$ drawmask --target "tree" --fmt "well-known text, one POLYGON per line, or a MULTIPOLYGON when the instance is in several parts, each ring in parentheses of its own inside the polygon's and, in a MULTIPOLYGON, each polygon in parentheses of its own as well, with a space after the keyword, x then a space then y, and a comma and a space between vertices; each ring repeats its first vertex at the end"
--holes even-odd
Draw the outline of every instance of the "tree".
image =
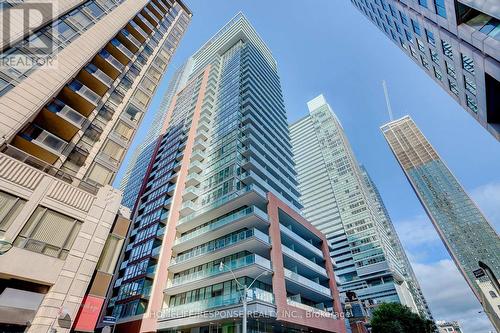
POLYGON ((383 303, 377 307, 373 313, 371 321, 372 333, 433 333, 437 330, 433 322, 414 313, 406 306, 396 303, 383 303))

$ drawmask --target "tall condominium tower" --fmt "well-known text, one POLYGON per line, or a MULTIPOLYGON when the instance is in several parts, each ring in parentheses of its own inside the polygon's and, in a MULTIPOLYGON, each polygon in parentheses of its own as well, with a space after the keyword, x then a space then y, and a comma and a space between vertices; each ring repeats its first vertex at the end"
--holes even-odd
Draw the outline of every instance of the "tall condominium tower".
POLYGON ((500 63, 500 13, 499 6, 493 1, 460 0, 456 1, 434 0, 402 1, 396 0, 351 0, 351 2, 375 24, 440 86, 499 141, 500 139, 500 63))
POLYGON ((253 332, 298 332, 302 330, 313 332, 345 332, 344 321, 336 316, 341 310, 328 244, 324 236, 301 216, 285 111, 276 62, 267 46, 242 14, 238 14, 191 57, 185 70, 188 79, 172 98, 166 119, 166 131, 158 140, 136 204, 132 231, 122 259, 107 313, 118 318, 116 332, 241 332, 245 308, 253 313, 246 326, 253 332))
POLYGON ((390 147, 423 206, 460 271, 475 294, 482 301, 480 295, 481 289, 478 285, 473 272, 479 268, 478 262, 481 261, 488 265, 496 276, 500 278, 500 239, 497 233, 465 191, 409 116, 405 117, 382 126, 382 131, 390 147))
POLYGON ((175 72, 164 97, 159 107, 156 111, 151 125, 148 129, 146 136, 137 148, 135 149, 131 158, 127 165, 125 173, 120 183, 120 188, 123 192, 122 204, 132 210, 137 199, 140 189, 142 183, 147 170, 147 167, 153 155, 157 140, 164 130, 166 117, 168 113, 168 109, 173 97, 183 82, 185 83, 184 69, 185 65, 183 65, 175 72))
POLYGON ((80 330, 93 331, 129 225, 130 210, 120 207, 121 193, 109 186, 147 106, 190 19, 190 11, 179 1, 96 0, 92 1, 71 0, 67 1, 4 1, 0 6, 2 37, 0 44, 0 293, 0 331, 23 331, 38 332, 80 330))
POLYGON ((361 169, 354 155, 340 123, 322 95, 308 102, 309 115, 290 125, 291 140, 294 154, 304 215, 317 228, 325 234, 332 248, 331 255, 335 262, 335 272, 340 282, 339 289, 342 294, 348 291, 355 292, 359 299, 373 305, 383 302, 399 302, 426 316, 430 315, 395 231, 376 188, 365 170, 361 169))

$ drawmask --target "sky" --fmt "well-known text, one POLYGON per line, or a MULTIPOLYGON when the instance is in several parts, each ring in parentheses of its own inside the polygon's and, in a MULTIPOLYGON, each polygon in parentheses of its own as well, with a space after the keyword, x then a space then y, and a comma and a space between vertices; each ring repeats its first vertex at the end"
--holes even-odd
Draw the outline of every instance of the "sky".
POLYGON ((155 96, 118 175, 115 185, 119 182, 132 151, 143 138, 152 120, 152 112, 157 109, 174 70, 182 63, 239 11, 244 13, 270 48, 278 64, 289 121, 293 122, 307 114, 306 102, 322 93, 341 121, 359 162, 364 164, 380 191, 416 273, 436 320, 460 320, 465 333, 486 333, 493 329, 480 306, 453 263, 386 143, 379 129, 388 119, 381 81, 386 80, 395 118, 410 114, 414 120, 467 191, 498 230, 500 225, 500 144, 469 115, 420 68, 347 0, 184 0, 193 12, 193 19, 155 96))

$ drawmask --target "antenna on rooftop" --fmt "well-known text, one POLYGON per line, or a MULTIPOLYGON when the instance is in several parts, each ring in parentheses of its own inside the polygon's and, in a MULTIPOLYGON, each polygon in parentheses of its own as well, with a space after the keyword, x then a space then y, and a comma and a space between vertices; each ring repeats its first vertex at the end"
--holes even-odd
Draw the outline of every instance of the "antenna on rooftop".
POLYGON ((393 114, 388 93, 386 81, 384 80, 383 79, 382 83, 384 91, 386 104, 389 115, 390 121, 393 121, 393 114))

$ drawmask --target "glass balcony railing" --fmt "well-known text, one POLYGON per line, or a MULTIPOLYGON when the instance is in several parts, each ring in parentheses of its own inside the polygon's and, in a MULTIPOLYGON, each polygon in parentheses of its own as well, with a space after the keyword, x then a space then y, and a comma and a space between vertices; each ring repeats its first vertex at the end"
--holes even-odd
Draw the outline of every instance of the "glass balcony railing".
POLYGON ((85 68, 87 72, 88 72, 94 76, 102 82, 109 87, 110 87, 113 81, 114 80, 105 73, 98 68, 98 67, 91 63, 89 63, 85 68))
POLYGON ((171 283, 170 287, 173 287, 200 280, 206 278, 211 277, 229 272, 229 268, 234 271, 234 270, 249 266, 255 264, 257 264, 267 269, 271 269, 270 261, 258 255, 254 254, 251 254, 244 257, 230 261, 230 262, 225 264, 222 270, 220 270, 219 265, 217 265, 208 269, 198 271, 190 274, 179 276, 173 279, 171 283))
POLYGON ((306 287, 314 290, 318 292, 327 296, 331 296, 330 289, 325 287, 314 281, 304 277, 300 275, 285 268, 284 270, 285 276, 285 277, 298 283, 306 287))
POLYGON ((122 72, 125 67, 122 63, 115 58, 107 51, 103 49, 99 53, 99 55, 114 67, 119 71, 122 72))
POLYGON ((95 105, 96 105, 100 102, 101 97, 93 91, 78 81, 74 80, 69 84, 68 85, 69 88, 76 93, 80 95, 95 105))
POLYGON ((141 44, 129 31, 124 28, 120 31, 123 36, 129 40, 132 44, 138 48, 140 48, 141 44))
POLYGON ((139 13, 138 15, 137 13, 137 16, 142 22, 143 23, 146 25, 151 32, 155 30, 155 28, 143 15, 139 13))
POLYGON ((266 194, 262 190, 257 187, 253 185, 249 185, 240 190, 234 192, 226 195, 202 207, 195 212, 179 220, 178 225, 185 223, 211 210, 221 206, 232 200, 241 196, 249 192, 254 191, 258 192, 261 196, 266 197, 266 194))
POLYGON ((194 238, 216 229, 233 222, 239 219, 244 217, 249 216, 254 213, 261 216, 262 218, 267 219, 267 214, 261 210, 255 207, 249 207, 232 214, 225 217, 196 230, 187 234, 186 234, 175 241, 176 245, 190 240, 194 238))
POLYGON ((322 267, 309 259, 303 256, 297 252, 284 245, 282 245, 282 249, 283 253, 288 255, 289 256, 302 263, 306 266, 313 270, 322 274, 325 276, 327 276, 326 270, 322 267))
POLYGON ((149 36, 148 35, 135 21, 132 20, 128 22, 130 23, 130 24, 133 28, 135 30, 145 39, 149 36))
POLYGON ((152 265, 154 266, 149 266, 146 270, 146 274, 147 276, 151 276, 155 274, 157 267, 157 265, 152 265))
MULTIPOLYGON (((236 305, 241 303, 241 292, 236 292, 230 294, 218 296, 198 301, 170 307, 162 310, 161 317, 166 319, 171 318, 191 316, 205 311, 227 306, 236 305)), ((274 304, 274 295, 270 292, 258 288, 254 288, 247 291, 247 302, 258 301, 266 302, 270 304, 274 304)))
POLYGON ((249 230, 244 230, 238 233, 234 234, 229 238, 223 238, 196 248, 190 251, 177 256, 171 260, 171 265, 178 264, 189 260, 193 258, 223 249, 255 236, 257 238, 269 244, 269 237, 265 234, 257 229, 251 229, 249 230))
POLYGON ((86 119, 84 116, 63 102, 56 99, 46 107, 48 110, 55 113, 62 118, 70 122, 76 126, 81 128, 86 119))
POLYGON ((111 44, 126 56, 130 59, 132 59, 134 55, 132 51, 131 51, 117 39, 115 38, 111 40, 111 44))
POLYGON ((313 245, 303 238, 285 226, 281 224, 280 225, 280 231, 294 241, 298 243, 320 257, 323 258, 323 254, 321 250, 313 245))
POLYGON ((323 309, 321 309, 305 304, 295 301, 289 298, 287 298, 287 304, 295 307, 300 308, 309 312, 313 312, 320 313, 325 317, 330 317, 336 319, 336 317, 333 313, 326 311, 323 309))
POLYGON ((26 131, 20 134, 20 136, 27 140, 31 142, 37 143, 38 145, 42 146, 48 150, 57 153, 55 154, 60 154, 67 144, 67 142, 54 135, 38 126, 32 124, 26 131))

